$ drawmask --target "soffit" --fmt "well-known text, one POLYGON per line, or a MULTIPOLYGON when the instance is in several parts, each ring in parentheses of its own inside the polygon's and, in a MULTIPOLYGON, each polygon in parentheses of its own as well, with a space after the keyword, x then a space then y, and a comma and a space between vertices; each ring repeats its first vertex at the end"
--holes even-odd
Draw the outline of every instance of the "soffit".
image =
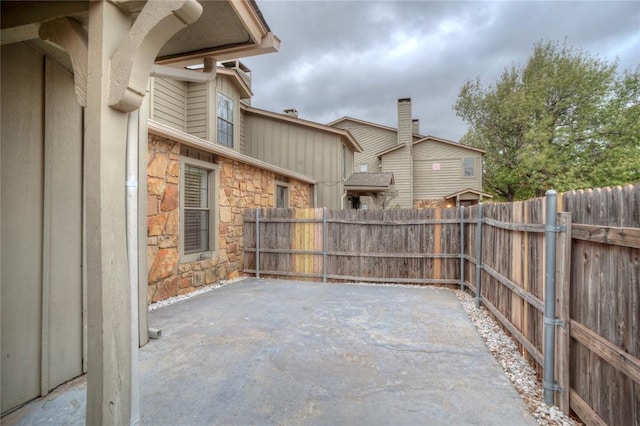
MULTIPOLYGON (((181 30, 164 45, 157 56, 156 63, 175 63, 179 66, 201 63, 204 57, 214 57, 219 60, 249 56, 278 51, 280 41, 270 30, 255 2, 250 0, 197 0, 203 7, 203 13, 197 21, 181 30)), ((66 17, 76 20, 86 29, 88 25, 89 1, 4 1, 0 3, 0 26, 2 30, 2 44, 38 39, 38 28, 42 23, 59 18, 66 17)), ((147 1, 123 0, 112 0, 125 13, 135 17, 142 9, 147 1)))

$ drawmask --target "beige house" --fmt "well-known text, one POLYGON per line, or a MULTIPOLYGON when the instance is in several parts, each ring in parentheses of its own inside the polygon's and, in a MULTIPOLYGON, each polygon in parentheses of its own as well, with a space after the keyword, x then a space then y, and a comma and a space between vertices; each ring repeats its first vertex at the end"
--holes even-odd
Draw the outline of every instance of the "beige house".
POLYGON ((293 111, 278 114, 251 107, 251 72, 239 60, 232 60, 219 63, 205 62, 198 70, 186 75, 170 70, 157 69, 150 80, 148 101, 147 232, 148 301, 152 302, 192 291, 203 285, 237 277, 242 270, 243 228, 243 208, 266 207, 302 207, 323 206, 340 209, 345 201, 344 184, 353 168, 353 153, 362 149, 348 132, 297 118, 293 111))
MULTIPOLYGON (((370 173, 372 182, 379 180, 379 173, 392 173, 395 181, 394 189, 387 195, 385 207, 418 208, 441 206, 471 205, 491 196, 482 192, 482 150, 433 136, 424 136, 419 133, 419 121, 412 118, 411 98, 398 99, 398 128, 393 128, 349 117, 344 117, 327 124, 333 127, 348 130, 363 148, 362 152, 354 153, 354 173, 370 173)), ((353 206, 359 204, 364 208, 379 208, 382 204, 371 196, 360 196, 354 192, 353 206)), ((366 175, 360 178, 360 185, 367 183, 362 181, 366 175)))
MULTIPOLYGON (((194 76, 198 74, 184 67, 220 60, 277 51, 278 43, 253 1, 153 0, 145 1, 1 2, 1 161, 0 240, 1 306, 1 413, 6 413, 87 371, 87 424, 125 424, 138 422, 137 347, 147 339, 147 271, 145 251, 147 244, 146 186, 147 174, 147 121, 144 100, 150 74, 194 76)), ((165 208, 176 202, 167 196, 165 208)), ((181 153, 172 151, 167 157, 173 159, 181 153)))

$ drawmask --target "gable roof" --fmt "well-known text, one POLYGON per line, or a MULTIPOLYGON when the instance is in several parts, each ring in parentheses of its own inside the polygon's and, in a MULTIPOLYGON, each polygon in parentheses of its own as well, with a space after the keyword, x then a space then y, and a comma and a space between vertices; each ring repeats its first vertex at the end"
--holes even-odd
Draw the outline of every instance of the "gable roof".
MULTIPOLYGON (((433 141, 445 144, 472 151, 478 152, 483 155, 485 152, 484 150, 474 147, 456 142, 433 136, 426 136, 419 140, 412 143, 414 146, 421 143, 428 141, 433 141)), ((400 144, 379 152, 375 155, 379 158, 385 155, 401 148, 407 144, 400 144)))
MULTIPOLYGON (((327 126, 333 126, 339 123, 346 121, 351 121, 356 123, 365 125, 397 133, 399 129, 391 127, 375 123, 370 122, 363 120, 347 116, 344 116, 327 124, 327 126)), ((424 138, 423 134, 413 133, 413 137, 424 138)))
POLYGON ((355 152, 362 152, 363 149, 351 134, 349 131, 332 127, 311 121, 298 118, 253 107, 241 103, 241 110, 242 110, 248 113, 297 125, 333 134, 340 136, 355 152))
POLYGON ((394 183, 393 173, 386 172, 382 173, 378 173, 358 172, 351 175, 344 185, 345 190, 378 190, 387 188, 394 183))
POLYGON ((216 69, 216 74, 226 76, 231 80, 231 82, 236 88, 239 92, 240 96, 240 99, 245 99, 250 98, 253 94, 250 88, 245 81, 240 75, 237 70, 218 66, 216 69))
POLYGON ((445 196, 444 199, 450 199, 466 193, 472 193, 482 197, 483 198, 493 198, 493 196, 489 194, 485 193, 481 191, 475 190, 471 188, 467 188, 445 196))

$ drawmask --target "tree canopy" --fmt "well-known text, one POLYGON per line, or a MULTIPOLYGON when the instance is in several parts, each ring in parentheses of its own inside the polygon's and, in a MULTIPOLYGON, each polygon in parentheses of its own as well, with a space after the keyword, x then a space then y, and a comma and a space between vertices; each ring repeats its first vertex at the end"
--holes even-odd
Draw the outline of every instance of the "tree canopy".
POLYGON ((512 65, 505 68, 497 82, 485 88, 479 80, 465 82, 453 107, 458 115, 469 124, 469 129, 462 142, 485 150, 484 163, 484 189, 498 198, 510 201, 538 196, 551 188, 561 191, 581 188, 611 186, 640 181, 640 66, 633 70, 618 71, 618 62, 609 63, 583 51, 555 42, 539 42, 534 45, 533 53, 524 66, 512 65))

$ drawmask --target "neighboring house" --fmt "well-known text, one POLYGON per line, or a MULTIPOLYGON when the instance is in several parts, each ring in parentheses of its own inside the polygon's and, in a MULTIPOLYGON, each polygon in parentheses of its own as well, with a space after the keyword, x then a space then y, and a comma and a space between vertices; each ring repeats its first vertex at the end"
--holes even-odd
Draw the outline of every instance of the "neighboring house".
POLYGON ((314 188, 314 206, 335 209, 349 208, 346 199, 345 184, 353 171, 354 155, 363 150, 349 132, 298 118, 296 110, 288 110, 283 114, 271 112, 251 107, 243 104, 241 108, 244 122, 244 149, 246 154, 272 164, 313 177, 317 182, 314 188))
MULTIPOLYGON (((476 204, 483 199, 492 197, 482 192, 482 150, 437 137, 419 135, 419 121, 412 118, 410 98, 398 99, 398 128, 393 128, 349 117, 344 117, 327 124, 333 127, 348 130, 363 148, 362 152, 354 154, 354 172, 371 174, 371 182, 379 180, 378 173, 393 173, 395 183, 392 196, 388 196, 384 208, 395 207, 408 208, 441 207, 476 204)), ((378 208, 383 204, 369 196, 363 196, 353 193, 353 205, 365 205, 371 208, 378 208)), ((366 175, 359 177, 361 186, 365 184, 366 175)))
MULTIPOLYGON (((1 260, 1 413, 5 413, 88 371, 86 424, 127 424, 139 421, 134 354, 147 337, 147 272, 145 251, 147 243, 146 216, 146 186, 137 183, 146 180, 145 162, 147 147, 146 113, 138 114, 154 61, 157 73, 195 75, 183 68, 213 56, 221 60, 276 51, 279 45, 253 1, 94 1, 48 2, 8 1, 0 2, 1 36, 1 214, 0 248, 1 260), (140 150, 142 161, 135 161, 140 150)), ((156 207, 170 209, 175 202, 169 191, 156 207)), ((171 142, 170 161, 180 161, 177 145, 171 142)), ((235 193, 220 182, 230 206, 235 193)), ((171 172, 166 178, 165 189, 177 182, 171 172)), ((152 138, 157 147, 165 142, 152 138)), ((170 244, 164 239, 158 246, 170 244)))
POLYGON ((242 212, 244 208, 267 207, 313 207, 343 208, 345 201, 344 185, 353 168, 353 154, 362 150, 349 132, 296 118, 292 110, 284 114, 274 113, 251 107, 251 73, 240 61, 226 61, 218 66, 204 64, 201 73, 186 76, 165 74, 150 79, 149 116, 147 230, 148 301, 152 302, 192 291, 202 285, 237 277, 242 270, 243 228, 242 212))

